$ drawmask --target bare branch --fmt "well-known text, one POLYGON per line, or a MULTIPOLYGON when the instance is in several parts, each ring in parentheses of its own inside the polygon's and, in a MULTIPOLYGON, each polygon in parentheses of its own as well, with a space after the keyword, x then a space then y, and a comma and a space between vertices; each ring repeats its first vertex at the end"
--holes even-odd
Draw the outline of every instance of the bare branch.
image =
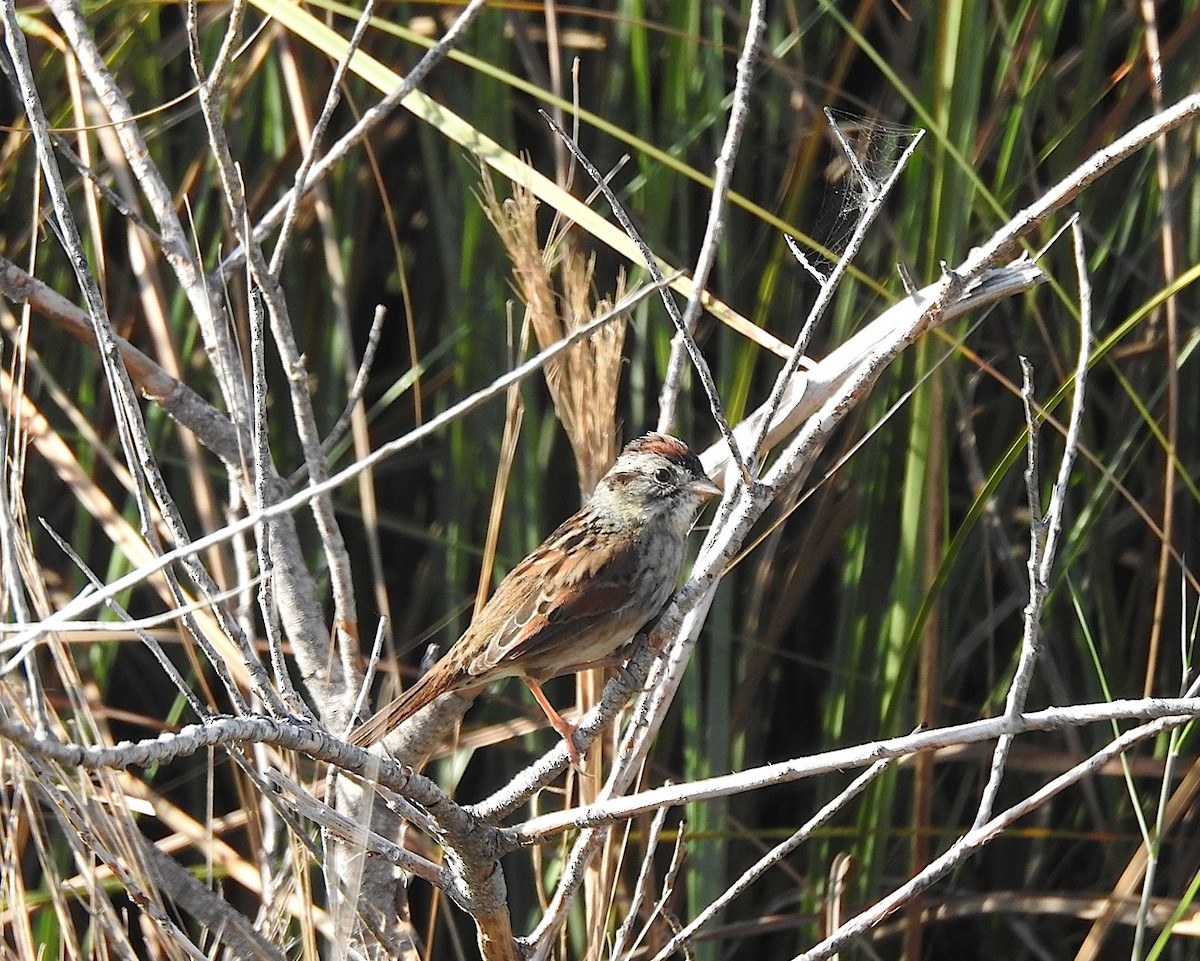
MULTIPOLYGON (((815 327, 829 306, 844 276, 884 203, 922 139, 925 131, 918 131, 883 184, 875 184, 859 164, 857 168, 869 198, 867 205, 858 219, 851 237, 833 269, 825 279, 788 358, 777 376, 769 397, 758 420, 753 442, 749 448, 752 461, 758 463, 765 459, 767 439, 770 433, 771 423, 779 412, 789 385, 797 371, 815 327)), ((826 115, 847 153, 857 163, 858 159, 838 128, 831 112, 826 109, 826 115)))
POLYGON ((54 0, 51 7, 100 101, 111 118, 132 172, 150 205, 162 235, 162 249, 182 287, 196 316, 210 361, 224 392, 228 410, 243 410, 246 399, 244 381, 240 375, 235 348, 224 325, 220 322, 221 310, 208 286, 198 259, 193 255, 189 238, 178 217, 173 194, 156 167, 130 107, 119 86, 108 70, 95 41, 88 31, 85 17, 77 0, 54 0))
MULTIPOLYGON (((631 939, 634 948, 640 943, 641 937, 634 939, 634 929, 637 924, 646 898, 655 855, 669 808, 664 807, 659 809, 655 814, 646 838, 645 849, 641 867, 633 887, 633 897, 627 914, 617 931, 610 954, 614 960, 626 956, 631 939)), ((648 922, 642 929, 643 937, 648 922)))
POLYGON ((645 264, 659 291, 665 307, 685 346, 705 392, 714 419, 726 440, 728 449, 744 480, 748 481, 750 476, 725 415, 710 369, 683 318, 668 287, 655 256, 636 229, 607 180, 570 137, 545 111, 541 111, 543 117, 567 145, 575 158, 599 186, 624 230, 641 252, 645 264))
MULTIPOLYGON (((719 155, 716 160, 707 222, 693 274, 694 288, 679 323, 681 329, 672 339, 667 369, 660 392, 658 430, 670 432, 674 423, 676 402, 683 370, 684 353, 693 353, 694 344, 688 344, 686 334, 693 332, 702 308, 701 292, 706 288, 724 228, 724 215, 734 166, 744 131, 745 120, 749 110, 751 88, 760 45, 765 29, 763 0, 753 0, 741 52, 736 66, 736 78, 728 125, 719 155)), ((740 465, 744 481, 748 482, 754 471, 753 451, 749 465, 726 426, 722 431, 734 462, 740 465)))
POLYGON ((988 241, 973 250, 959 270, 971 276, 978 268, 994 266, 1013 255, 1020 240, 1042 223, 1054 212, 1066 206, 1094 182, 1141 149, 1166 133, 1200 114, 1200 92, 1183 98, 1172 106, 1140 123, 1086 160, 1066 177, 1050 189, 1036 202, 1020 212, 994 233, 988 241))
POLYGON ((1022 801, 966 834, 916 876, 853 918, 812 949, 797 956, 796 961, 822 961, 843 949, 997 837, 1018 820, 1070 786, 1137 744, 1175 726, 1171 719, 1163 717, 1124 733, 1087 759, 1051 781, 1022 801))
MULTIPOLYGON (((375 0, 366 0, 345 50, 337 63, 320 116, 315 124, 303 158, 294 176, 292 187, 286 196, 287 204, 276 245, 269 264, 269 273, 279 276, 300 204, 308 189, 307 179, 332 116, 341 98, 341 87, 351 60, 359 48, 374 12, 375 0)), ((247 229, 243 237, 254 238, 253 233, 247 229)))
POLYGON ((761 876, 795 850, 818 829, 875 780, 892 764, 892 759, 884 759, 873 764, 826 804, 791 836, 764 855, 720 896, 668 942, 654 957, 654 961, 664 961, 682 945, 688 942, 696 932, 747 889, 761 876))
MULTIPOLYGON (((126 340, 114 334, 114 342, 127 371, 145 397, 153 401, 221 459, 234 472, 240 469, 240 450, 236 429, 229 419, 190 387, 167 372, 156 362, 126 340)), ((98 343, 87 314, 60 294, 0 255, 0 293, 15 305, 25 303, 73 337, 94 347, 98 343)))
MULTIPOLYGON (((210 76, 206 78, 200 54, 195 0, 188 6, 188 33, 193 71, 199 84, 198 94, 210 144, 232 225, 249 249, 248 272, 267 305, 273 338, 286 373, 293 418, 311 478, 318 483, 327 476, 304 366, 294 336, 285 297, 258 244, 250 240, 245 194, 221 121, 219 101, 228 60, 232 55, 244 12, 245 0, 237 0, 231 10, 228 27, 210 76)), ((304 566, 303 557, 291 555, 292 540, 282 538, 272 547, 279 564, 281 587, 291 607, 306 606, 310 617, 290 617, 289 632, 294 652, 318 711, 338 726, 347 719, 347 692, 358 687, 359 675, 354 663, 358 653, 357 618, 354 590, 349 573, 349 560, 330 497, 322 492, 309 502, 328 562, 335 607, 334 628, 341 660, 328 659, 328 634, 316 616, 316 598, 293 589, 304 566)), ((274 471, 260 479, 260 489, 274 496, 275 476, 274 471)))
MULTIPOLYGON (((29 62, 25 40, 11 5, 4 5, 5 35, 30 122, 39 159, 54 204, 59 233, 84 296, 118 424, 118 430, 142 520, 142 533, 152 550, 160 550, 143 481, 148 485, 176 544, 187 544, 190 538, 158 467, 130 379, 121 361, 121 355, 105 305, 83 249, 48 136, 48 128, 29 62)), ((224 631, 238 647, 259 696, 270 706, 279 702, 251 645, 229 612, 218 602, 212 607, 224 631)), ((190 552, 183 563, 193 581, 210 599, 220 592, 201 563, 190 552)), ((194 619, 186 615, 185 621, 191 634, 212 663, 219 663, 220 657, 194 619)), ((238 686, 227 683, 226 690, 232 703, 243 710, 246 706, 238 686)), ((171 570, 163 568, 177 603, 183 598, 171 570)))
MULTIPOLYGON (((1076 220, 1073 224, 1073 236, 1080 291, 1080 345, 1075 373, 1075 389, 1065 447, 1047 514, 1042 517, 1038 479, 1037 437, 1033 407, 1032 367, 1025 358, 1021 359, 1024 376, 1023 396, 1028 427, 1028 465, 1026 473, 1030 513, 1029 600, 1026 606, 1020 657, 1009 689, 1005 712, 1010 717, 1023 712, 1036 663, 1041 651, 1041 617, 1050 589, 1050 576, 1064 520, 1067 489, 1079 444, 1087 375, 1091 356, 1091 303, 1081 234, 1076 220)), ((991 818, 1013 739, 1007 734, 998 740, 973 827, 978 828, 991 818)))
POLYGON ((997 739, 1001 734, 1056 730, 1087 724, 1134 718, 1174 718, 1167 726, 1175 726, 1200 713, 1200 698, 1189 697, 1177 699, 1137 699, 1102 702, 1023 713, 1015 719, 999 716, 873 742, 676 785, 667 785, 622 797, 607 798, 587 807, 568 809, 538 816, 512 827, 499 829, 501 842, 506 848, 542 843, 567 831, 612 824, 659 809, 732 795, 851 768, 867 766, 881 760, 941 749, 953 744, 977 743, 997 739))
MULTIPOLYGON (((390 114, 461 41, 465 33, 482 12, 488 0, 470 0, 440 40, 434 44, 404 78, 403 82, 363 115, 353 128, 340 138, 320 160, 313 164, 303 184, 304 190, 309 191, 326 178, 366 136, 390 114)), ((255 228, 253 236, 255 241, 261 243, 269 232, 279 224, 292 202, 290 191, 276 202, 255 228)), ((227 275, 238 268, 246 256, 244 243, 228 255, 217 270, 220 275, 227 275)))

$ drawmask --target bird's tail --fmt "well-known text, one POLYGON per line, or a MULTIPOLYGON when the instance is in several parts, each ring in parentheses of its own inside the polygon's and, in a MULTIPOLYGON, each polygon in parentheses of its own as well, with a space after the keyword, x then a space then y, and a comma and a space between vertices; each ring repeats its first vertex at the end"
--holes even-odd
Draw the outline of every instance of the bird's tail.
POLYGON ((358 747, 365 748, 376 743, 410 717, 442 695, 453 689, 448 682, 448 672, 440 671, 435 667, 422 676, 418 681, 382 708, 369 719, 350 733, 348 742, 358 747))

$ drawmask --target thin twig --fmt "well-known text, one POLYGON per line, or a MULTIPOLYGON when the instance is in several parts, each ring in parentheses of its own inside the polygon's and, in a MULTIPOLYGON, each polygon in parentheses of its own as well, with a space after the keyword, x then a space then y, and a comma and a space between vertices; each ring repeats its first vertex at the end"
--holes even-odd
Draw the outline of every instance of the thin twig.
MULTIPOLYGON (((825 279, 804 323, 788 358, 778 375, 758 421, 755 439, 749 449, 752 461, 756 463, 766 455, 764 450, 772 421, 780 409, 789 384, 794 378, 816 325, 832 302, 835 293, 884 203, 924 136, 924 131, 918 131, 883 184, 874 184, 868 177, 863 186, 868 192, 869 200, 858 220, 847 244, 830 273, 825 279)), ((832 113, 826 109, 826 115, 832 127, 840 135, 832 113)), ((844 150, 853 156, 853 149, 841 138, 844 150)))
POLYGON ((275 770, 268 773, 271 794, 286 790, 287 796, 282 800, 302 817, 316 824, 345 843, 356 845, 378 857, 437 886, 445 885, 448 876, 445 868, 395 843, 317 799, 295 782, 275 770))
MULTIPOLYGON (((158 614, 125 620, 124 628, 150 630, 174 623, 185 613, 193 613, 209 609, 210 603, 206 600, 196 600, 158 614)), ((102 635, 119 635, 123 633, 123 628, 119 628, 108 620, 72 621, 67 633, 73 634, 92 633, 102 635)), ((258 581, 257 577, 250 577, 244 581, 240 581, 233 587, 219 594, 215 599, 224 602, 242 597, 245 586, 256 587, 258 581)), ((14 634, 27 629, 24 625, 17 623, 0 623, 0 636, 14 634)), ((7 656, 15 651, 14 641, 0 642, 0 655, 7 656)), ((0 667, 0 674, 6 673, 12 666, 0 667)))
POLYGON ((626 233, 642 253, 644 262, 660 294, 669 316, 683 340, 706 395, 714 420, 718 425, 743 480, 748 483, 750 475, 726 417, 708 364, 687 327, 670 291, 655 256, 638 232, 613 190, 601 173, 564 130, 544 111, 539 111, 544 119, 567 145, 576 159, 601 189, 615 215, 626 233))
POLYGON ((52 133, 51 138, 56 149, 95 190, 123 217, 135 226, 151 241, 162 250, 165 242, 161 234, 153 228, 129 202, 112 188, 99 173, 78 155, 65 137, 57 133, 52 133))
MULTIPOLYGON (((945 279, 929 285, 893 305, 818 362, 788 381, 780 408, 768 421, 767 446, 774 447, 793 435, 805 422, 842 389, 880 345, 901 338, 909 345, 926 329, 932 313, 936 312, 938 325, 942 325, 971 311, 1030 290, 1045 281, 1045 276, 1035 264, 1022 260, 1005 267, 984 270, 954 298, 945 297, 945 279)), ((765 402, 745 417, 734 429, 744 450, 749 447, 768 408, 765 402)), ((717 443, 700 455, 707 471, 714 478, 723 478, 729 467, 729 460, 723 443, 717 443)))
POLYGON ((1135 126, 1110 144, 1088 157, 1070 173, 1002 226, 983 244, 973 249, 959 270, 972 274, 980 268, 998 265, 1013 255, 1021 239, 1031 232, 1053 212, 1064 207, 1093 183, 1139 150, 1200 113, 1200 93, 1194 93, 1135 126))
MULTIPOLYGON (((21 498, 23 461, 11 454, 21 446, 19 442, 10 449, 8 426, 10 413, 6 410, 0 413, 0 578, 3 594, 12 613, 22 625, 34 620, 34 612, 26 593, 28 582, 25 575, 28 566, 22 563, 19 554, 22 545, 14 509, 24 505, 21 498)), ((50 724, 47 702, 37 659, 29 657, 23 665, 28 689, 28 702, 35 721, 35 729, 40 733, 49 730, 50 724)))
POLYGON ((351 718, 342 734, 343 738, 348 737, 360 717, 364 716, 366 706, 370 693, 383 644, 388 634, 389 624, 386 618, 381 617, 378 624, 374 641, 367 660, 367 665, 358 694, 355 700, 351 713, 351 718))
MULTIPOLYGON (((211 716, 211 712, 203 705, 166 654, 158 640, 146 629, 136 624, 134 619, 125 608, 113 599, 106 604, 143 642, 167 677, 187 703, 197 718, 201 720, 211 716)), ((72 547, 46 520, 42 519, 42 526, 65 554, 95 588, 101 587, 103 582, 72 547)), ((225 682, 232 685, 232 678, 225 682)), ((112 625, 107 626, 111 631, 112 625)))
MULTIPOLYGON (((253 477, 255 496, 254 506, 261 508, 270 502, 272 487, 270 482, 275 473, 270 447, 267 411, 268 407, 268 390, 266 376, 266 348, 262 302, 252 280, 247 277, 253 405, 251 422, 253 477)), ((274 569, 271 522, 266 520, 255 530, 259 578, 258 602, 268 643, 268 649, 277 687, 294 713, 307 712, 307 707, 292 683, 283 653, 283 641, 275 598, 274 569)))
MULTIPOLYGON (((1179 303, 1177 297, 1168 297, 1162 305, 1165 320, 1164 355, 1162 359, 1165 381, 1163 428, 1167 455, 1164 459, 1161 482, 1162 500, 1161 512, 1163 529, 1170 532, 1174 527, 1178 466, 1174 452, 1179 449, 1180 436, 1179 325, 1179 303)), ((1154 142, 1156 175, 1160 198, 1158 207, 1162 221, 1161 232, 1163 287, 1169 289, 1177 282, 1179 263, 1176 190, 1168 138, 1162 136, 1154 142)), ((1165 538, 1159 542, 1155 595, 1142 692, 1148 694, 1154 689, 1165 618, 1164 613, 1170 584, 1169 571, 1172 561, 1171 538, 1165 538)), ((1143 33, 1151 78, 1150 93, 1155 112, 1163 111, 1163 68, 1155 0, 1140 0, 1139 7, 1145 29, 1143 33)), ((1156 334, 1157 322, 1151 314, 1149 334, 1152 340, 1156 334)), ((1134 959, 1141 948, 1140 938, 1135 937, 1134 959)))
MULTIPOLYGON (((379 344, 386 315, 386 308, 377 304, 361 361, 341 414, 330 429, 322 443, 323 455, 328 456, 340 442, 349 428, 355 410, 361 400, 366 388, 379 344)), ((290 478, 290 483, 296 483, 301 478, 297 476, 290 478)))
POLYGON ((794 961, 823 961, 842 950, 996 838, 1015 822, 1037 808, 1069 786, 1079 781, 1140 742, 1177 725, 1171 718, 1160 718, 1133 729, 1118 737, 1092 756, 1051 781, 1025 799, 966 834, 916 876, 844 924, 821 943, 798 956, 794 961))
POLYGON ((692 936, 771 868, 780 862, 823 825, 894 763, 894 759, 884 759, 872 765, 827 803, 791 836, 764 855, 716 899, 670 940, 654 957, 654 961, 665 961, 680 946, 690 940, 692 936))
MULTIPOLYGON (((114 838, 111 831, 106 830, 109 820, 94 810, 95 799, 87 800, 48 787, 43 790, 57 818, 64 837, 77 838, 88 852, 88 857, 102 863, 120 883, 122 889, 138 907, 139 911, 154 922, 157 934, 193 961, 206 961, 207 955, 194 944, 162 904, 161 893, 150 881, 139 858, 131 858, 122 838, 114 838)), ((26 758, 35 773, 35 784, 57 785, 56 772, 38 756, 26 758)), ((108 898, 101 898, 101 902, 107 904, 108 898)), ((93 919, 98 921, 97 913, 93 912, 93 919)))
MULTIPOLYGON (((341 99, 341 86, 351 60, 359 48, 374 12, 375 0, 366 0, 351 36, 336 66, 321 113, 313 127, 310 139, 293 180, 293 185, 287 195, 288 205, 283 218, 278 239, 269 264, 271 274, 278 276, 281 272, 288 245, 298 212, 300 203, 307 191, 306 181, 335 110, 341 99)), ((252 233, 247 230, 246 237, 253 237, 252 233)))
MULTIPOLYGON (((20 31, 12 6, 4 3, 5 35, 23 97, 38 156, 54 206, 60 234, 84 295, 117 420, 118 432, 134 482, 133 488, 142 521, 142 535, 156 552, 163 553, 157 544, 144 484, 148 485, 176 544, 187 544, 190 537, 170 495, 157 464, 130 378, 122 363, 120 352, 98 285, 90 269, 48 136, 48 128, 28 59, 24 34, 20 31)), ((212 607, 222 628, 239 649, 258 694, 271 706, 279 702, 250 643, 224 606, 215 602, 212 607)), ((193 581, 210 600, 219 590, 193 552, 187 553, 185 567, 193 581)), ((216 664, 221 658, 191 616, 184 618, 189 630, 210 661, 216 664)), ((228 684, 226 690, 233 704, 244 710, 246 703, 236 685, 228 684)), ((176 602, 182 603, 182 593, 172 572, 163 567, 176 602)))
MULTIPOLYGON (((305 191, 310 191, 321 182, 393 111, 458 44, 487 4, 487 0, 470 0, 439 41, 433 45, 406 75, 400 85, 385 96, 378 104, 366 111, 355 125, 333 145, 321 159, 312 165, 304 184, 305 191)), ((278 225, 292 201, 290 191, 275 203, 259 222, 253 233, 253 239, 259 243, 278 225)), ((246 248, 243 242, 222 261, 216 273, 226 277, 241 264, 246 255, 246 248)))
MULTIPOLYGON (((794 238, 790 235, 784 234, 785 242, 794 257, 801 266, 818 284, 823 286, 827 279, 825 275, 820 272, 794 238)), ((906 292, 911 296, 915 291, 911 289, 906 292)))
MULTIPOLYGON (((236 426, 221 412, 189 386, 176 378, 155 361, 120 336, 113 336, 125 367, 143 395, 152 400, 181 426, 193 433, 200 442, 214 452, 231 471, 239 470, 241 454, 236 426)), ((4 257, 0 255, 0 293, 14 304, 25 304, 74 338, 95 346, 95 335, 87 313, 53 289, 4 257)))
MULTIPOLYGON (((667 806, 673 807, 742 793, 853 768, 869 766, 879 760, 902 757, 958 745, 992 741, 1004 733, 1046 732, 1117 720, 1175 717, 1177 723, 1200 714, 1200 699, 1190 692, 1188 697, 1116 700, 1030 711, 1014 719, 1001 716, 926 730, 694 781, 652 788, 630 795, 605 799, 592 805, 543 814, 516 825, 499 829, 497 841, 506 851, 548 841, 568 831, 614 824, 667 806)), ((475 816, 478 808, 467 808, 475 816)))
MULTIPOLYGON (((207 79, 201 58, 196 2, 189 0, 187 24, 192 69, 200 85, 198 94, 211 150, 232 223, 249 250, 248 273, 266 301, 273 338, 286 373, 293 420, 311 478, 317 484, 328 477, 303 361, 295 340, 287 304, 276 276, 271 271, 261 248, 243 225, 248 222, 245 192, 222 125, 219 102, 229 56, 233 53, 244 13, 245 0, 234 0, 224 40, 207 79)), ((328 658, 328 632, 318 628, 315 596, 305 597, 310 616, 291 625, 290 636, 294 654, 319 711, 338 725, 346 719, 348 690, 358 687, 357 611, 348 554, 329 495, 315 495, 310 505, 327 562, 334 605, 334 632, 340 658, 332 661, 328 658)), ((288 557, 277 565, 281 577, 298 576, 305 566, 301 557, 288 557)), ((279 540, 273 546, 273 558, 289 553, 295 542, 279 540)), ((294 597, 297 593, 288 582, 285 592, 294 597)))
POLYGON ((161 245, 165 256, 181 285, 196 316, 205 349, 224 392, 227 410, 243 410, 246 402, 245 385, 229 330, 222 321, 222 310, 215 293, 207 284, 202 268, 177 212, 175 194, 166 184, 135 121, 135 115, 116 80, 112 76, 94 39, 89 32, 86 18, 78 0, 52 0, 50 5, 100 102, 111 119, 129 166, 157 222, 162 238, 161 245))
MULTIPOLYGON (((676 842, 668 869, 664 877, 662 888, 653 912, 647 922, 647 928, 656 915, 662 915, 675 930, 679 930, 679 924, 673 914, 669 913, 667 907, 676 889, 677 880, 686 858, 687 849, 686 842, 686 820, 681 820, 676 836, 676 842)), ((684 947, 685 957, 692 958, 686 946, 684 947)))
MULTIPOLYGON (((1153 833, 1144 837, 1145 859, 1145 872, 1138 912, 1131 961, 1140 961, 1144 945, 1145 929, 1151 921, 1150 911, 1163 841, 1173 820, 1171 800, 1176 767, 1178 763, 1183 740, 1178 730, 1172 730, 1165 757, 1153 833)), ((1187 622, 1189 598, 1185 578, 1180 578, 1180 618, 1179 631, 1182 675, 1180 688, 1186 692, 1196 685, 1191 679, 1193 674, 1192 658, 1188 649, 1190 640, 1195 638, 1194 627, 1190 633, 1187 622)), ((1160 935, 1160 941, 1171 933, 1170 925, 1160 935)), ((1180 902, 1178 910, 1182 909, 1187 903, 1186 899, 1180 902)))
MULTIPOLYGON (((724 228, 724 215, 735 162, 741 143, 749 107, 754 70, 765 26, 763 0, 753 0, 743 44, 736 68, 736 78, 727 129, 715 164, 707 223, 693 274, 694 287, 680 322, 683 330, 692 333, 702 310, 702 293, 707 286, 724 228)), ((684 354, 692 352, 681 331, 672 338, 667 369, 660 392, 658 430, 668 432, 672 430, 675 418, 675 408, 684 366, 684 354)), ((726 439, 735 462, 754 472, 754 457, 747 463, 732 434, 728 432, 726 439)), ((750 481, 743 469, 743 480, 750 481)))
MULTIPOLYGON (((659 841, 669 809, 664 807, 656 811, 646 838, 645 850, 639 872, 633 887, 633 895, 626 917, 618 929, 610 953, 610 958, 617 959, 623 958, 627 951, 626 946, 632 937, 648 893, 648 886, 659 841)), ((641 942, 639 938, 633 942, 634 946, 641 942)))
MULTIPOLYGON (((1022 356, 1023 386, 1022 395, 1026 412, 1028 439, 1027 495, 1030 518, 1029 599, 1025 609, 1021 652, 1008 693, 1005 714, 1014 717, 1023 711, 1041 646, 1041 617, 1050 589, 1050 576, 1063 524, 1068 485, 1078 449, 1088 368, 1091 354, 1091 290, 1088 278, 1081 230, 1076 219, 1071 227, 1080 293, 1080 344, 1075 373, 1075 388, 1063 455, 1046 515, 1041 514, 1036 425, 1033 409, 1032 369, 1028 361, 1022 356)), ((978 828, 991 818, 1013 739, 1004 735, 997 742, 973 827, 978 828)))

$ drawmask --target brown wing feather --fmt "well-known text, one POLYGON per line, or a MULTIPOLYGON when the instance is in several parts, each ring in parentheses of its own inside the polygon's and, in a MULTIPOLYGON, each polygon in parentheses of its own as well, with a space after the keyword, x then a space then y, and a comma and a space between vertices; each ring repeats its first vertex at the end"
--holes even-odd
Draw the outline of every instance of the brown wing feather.
POLYGON ((545 677, 556 666, 588 660, 586 649, 590 631, 600 623, 611 638, 613 650, 655 612, 643 610, 630 588, 638 574, 637 548, 631 543, 612 553, 578 550, 564 556, 552 539, 547 548, 537 550, 502 583, 481 618, 468 632, 488 639, 478 655, 469 662, 466 669, 475 677, 513 663, 515 673, 545 677), (555 593, 531 592, 521 587, 530 583, 555 585, 555 593), (563 656, 562 651, 579 648, 580 657, 563 656))

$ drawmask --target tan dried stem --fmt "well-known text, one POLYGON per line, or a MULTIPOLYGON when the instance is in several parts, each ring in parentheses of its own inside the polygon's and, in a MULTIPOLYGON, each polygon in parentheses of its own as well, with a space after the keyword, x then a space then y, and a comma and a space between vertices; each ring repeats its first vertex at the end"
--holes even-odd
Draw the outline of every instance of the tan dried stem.
MULTIPOLYGON (((606 311, 624 295, 624 275, 618 279, 612 300, 594 297, 594 257, 586 257, 571 243, 569 234, 552 235, 543 246, 539 241, 536 196, 519 185, 514 185, 512 197, 501 202, 489 177, 483 177, 482 198, 486 213, 497 231, 512 262, 517 293, 525 305, 538 343, 543 349, 606 311), (554 277, 557 269, 562 291, 556 289, 554 277)), ((559 419, 570 442, 577 465, 581 492, 586 496, 615 459, 617 452, 616 409, 625 327, 623 320, 606 326, 545 366, 545 378, 559 419)))
MULTIPOLYGON (((594 257, 585 257, 571 241, 568 231, 553 231, 544 244, 540 243, 537 220, 538 202, 532 192, 514 183, 512 198, 500 202, 490 177, 483 177, 483 203, 488 216, 502 240, 512 263, 515 284, 538 342, 543 348, 605 313, 624 295, 624 274, 618 278, 612 301, 594 298, 594 257), (557 270, 561 289, 556 291, 554 276, 557 270)), ((622 320, 606 326, 547 365, 544 373, 557 415, 573 448, 582 499, 587 497, 617 456, 616 406, 626 322, 622 320)), ((589 866, 585 894, 591 960, 603 941, 620 852, 609 849, 603 858, 589 866)), ((585 775, 578 783, 581 804, 594 801, 603 775, 603 753, 598 743, 585 758, 585 775)), ((603 670, 588 670, 576 676, 576 700, 582 714, 599 702, 604 682, 603 670)))

